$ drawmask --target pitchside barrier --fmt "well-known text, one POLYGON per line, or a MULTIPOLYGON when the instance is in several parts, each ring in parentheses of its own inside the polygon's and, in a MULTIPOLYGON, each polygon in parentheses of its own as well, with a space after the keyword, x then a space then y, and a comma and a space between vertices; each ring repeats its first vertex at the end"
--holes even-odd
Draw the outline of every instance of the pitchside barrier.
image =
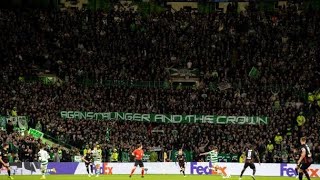
MULTIPOLYGON (((257 164, 256 165, 257 170, 256 175, 259 176, 287 176, 291 177, 296 175, 294 169, 296 165, 294 164, 289 164, 281 163, 283 164, 269 163, 262 163, 261 165, 257 164)), ((86 174, 86 168, 84 163, 73 162, 63 163, 57 163, 53 162, 48 164, 48 174, 52 174, 51 171, 54 168, 58 172, 55 174, 75 174, 77 175, 86 174)), ((179 167, 176 163, 172 162, 163 162, 159 163, 144 163, 146 170, 146 174, 180 174, 179 167)), ((13 175, 40 175, 40 164, 36 162, 26 162, 22 163, 10 163, 13 175)), ((114 174, 129 174, 132 167, 134 163, 102 163, 100 170, 101 174, 108 176, 114 174)), ((217 172, 212 171, 210 167, 213 166, 208 162, 188 162, 186 165, 186 174, 201 175, 213 175, 217 172)), ((218 171, 224 174, 239 175, 243 167, 244 163, 219 163, 220 167, 218 171)), ((309 169, 309 173, 311 177, 320 177, 320 164, 313 164, 309 169)), ((250 175, 252 172, 249 167, 244 175, 250 175)), ((1 169, 1 175, 6 174, 4 169, 1 169)), ((137 168, 136 174, 141 173, 137 168)))

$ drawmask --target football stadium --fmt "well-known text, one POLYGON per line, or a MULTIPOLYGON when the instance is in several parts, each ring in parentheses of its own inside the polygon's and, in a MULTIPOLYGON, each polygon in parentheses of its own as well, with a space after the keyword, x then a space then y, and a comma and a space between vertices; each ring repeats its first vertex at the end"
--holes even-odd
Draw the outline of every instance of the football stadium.
POLYGON ((93 0, 0 0, 0 179, 31 180, 37 179, 60 180, 85 180, 89 179, 114 180, 140 179, 157 180, 165 179, 172 180, 186 179, 191 180, 226 179, 242 180, 319 179, 320 172, 320 0, 93 0))

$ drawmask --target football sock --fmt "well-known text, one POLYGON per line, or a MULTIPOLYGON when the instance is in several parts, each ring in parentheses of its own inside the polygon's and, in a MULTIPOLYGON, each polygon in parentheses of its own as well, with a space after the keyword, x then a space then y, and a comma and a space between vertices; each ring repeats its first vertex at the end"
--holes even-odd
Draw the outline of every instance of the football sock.
POLYGON ((8 171, 8 176, 11 176, 11 170, 9 168, 8 170, 7 173, 8 171))
POLYGON ((91 169, 91 174, 93 174, 93 165, 90 165, 91 169))
POLYGON ((256 169, 253 169, 253 177, 255 175, 256 171, 256 169))
POLYGON ((309 173, 305 170, 303 170, 303 172, 308 180, 310 180, 310 178, 309 173))
POLYGON ((182 170, 184 176, 185 176, 185 172, 186 171, 182 170))
POLYGON ((89 173, 89 166, 87 166, 86 168, 88 175, 89 173))
POLYGON ((299 172, 299 180, 302 180, 303 178, 303 173, 301 172, 299 172))
POLYGON ((241 172, 241 174, 240 176, 241 178, 245 170, 243 169, 241 172))
POLYGON ((133 172, 134 174, 135 169, 132 169, 130 176, 132 176, 133 172))
POLYGON ((143 177, 144 175, 144 169, 142 169, 141 174, 143 177))
POLYGON ((296 167, 295 170, 296 175, 298 175, 298 169, 296 167))

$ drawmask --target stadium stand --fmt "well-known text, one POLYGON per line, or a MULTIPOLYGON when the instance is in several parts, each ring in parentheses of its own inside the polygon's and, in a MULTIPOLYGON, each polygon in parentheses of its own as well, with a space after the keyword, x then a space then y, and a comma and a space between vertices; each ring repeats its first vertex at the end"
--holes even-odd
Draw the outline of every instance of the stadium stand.
MULTIPOLYGON (((159 148, 161 152, 171 153, 181 147, 190 152, 190 158, 199 161, 205 160, 197 156, 213 145, 218 145, 220 153, 236 155, 231 161, 237 161, 247 143, 255 144, 264 162, 287 162, 292 160, 290 155, 300 136, 306 136, 314 142, 309 144, 315 156, 315 161, 320 163, 319 124, 319 86, 319 68, 320 17, 318 12, 298 10, 295 6, 289 6, 272 13, 261 12, 252 7, 238 14, 231 10, 224 13, 204 13, 182 10, 176 12, 166 11, 144 17, 137 12, 116 10, 109 12, 81 10, 55 11, 33 10, 0 10, 0 70, 1 74, 0 83, 1 115, 10 114, 13 107, 17 107, 17 114, 29 117, 29 127, 35 128, 38 122, 42 123, 40 131, 60 142, 66 143, 74 147, 69 151, 64 151, 60 161, 70 161, 72 155, 78 154, 86 145, 101 144, 105 160, 110 160, 110 150, 117 149, 120 155, 119 161, 125 161, 124 154, 131 151, 137 142, 142 142, 148 151, 159 148), (170 114, 206 114, 236 116, 265 116, 270 119, 267 125, 240 125, 149 123, 126 121, 99 121, 93 120, 63 119, 58 114, 62 111, 105 112, 128 112, 170 114), (171 69, 184 69, 195 70, 197 83, 192 86, 175 84, 172 80, 171 69), (40 75, 52 75, 57 81, 48 85, 38 80, 40 75), (105 135, 109 128, 111 132, 110 140, 106 141, 105 135), (297 119, 300 114, 305 120, 297 119)), ((20 159, 32 161, 35 157, 37 141, 28 136, 22 136, 14 132, 2 131, 1 142, 12 142, 11 148, 20 159)), ((59 152, 58 148, 52 148, 51 155, 59 152)), ((158 160, 164 159, 160 152, 158 160)))

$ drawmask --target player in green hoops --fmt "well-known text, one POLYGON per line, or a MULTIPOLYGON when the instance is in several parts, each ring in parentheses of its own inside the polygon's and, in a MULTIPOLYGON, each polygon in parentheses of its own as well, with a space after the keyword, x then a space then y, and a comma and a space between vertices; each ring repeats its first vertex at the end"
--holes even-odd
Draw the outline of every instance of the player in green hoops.
POLYGON ((232 176, 228 175, 224 175, 223 173, 219 172, 218 173, 219 168, 218 161, 218 148, 215 146, 214 146, 211 151, 205 153, 201 153, 200 156, 207 155, 209 155, 209 158, 212 165, 211 169, 215 171, 216 172, 224 178, 229 178, 232 176))

